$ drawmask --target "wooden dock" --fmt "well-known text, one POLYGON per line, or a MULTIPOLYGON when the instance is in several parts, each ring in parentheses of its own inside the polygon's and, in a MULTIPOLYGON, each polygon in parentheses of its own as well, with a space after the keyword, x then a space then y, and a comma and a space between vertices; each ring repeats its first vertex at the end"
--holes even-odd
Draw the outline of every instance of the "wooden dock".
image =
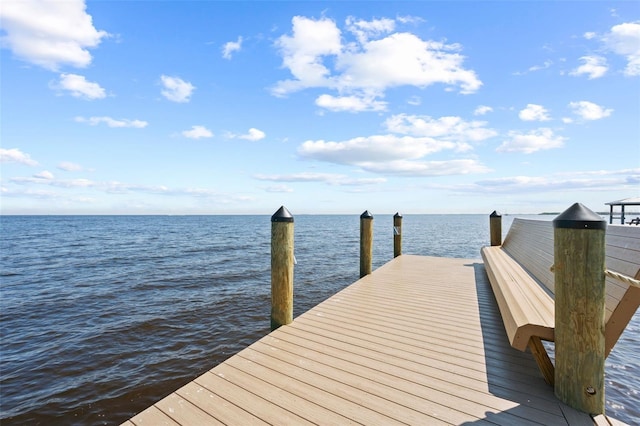
POLYGON ((337 425, 349 424, 476 425, 486 424, 513 425, 561 425, 610 424, 604 416, 594 419, 563 404, 554 395, 553 388, 545 383, 531 355, 512 348, 508 342, 500 315, 481 260, 457 259, 401 255, 295 319, 292 323, 276 330, 129 420, 124 425, 306 424, 337 425))

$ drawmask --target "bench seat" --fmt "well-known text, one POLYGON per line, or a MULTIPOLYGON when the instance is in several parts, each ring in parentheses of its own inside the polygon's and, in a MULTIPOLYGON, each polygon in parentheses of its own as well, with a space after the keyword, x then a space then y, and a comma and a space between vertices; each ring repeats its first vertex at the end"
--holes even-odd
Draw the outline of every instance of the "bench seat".
POLYGON ((554 341, 555 318, 554 311, 554 300, 542 287, 540 283, 525 271, 519 263, 500 247, 484 247, 481 252, 485 266, 504 324, 509 341, 514 348, 525 351, 532 336, 538 336, 543 340, 554 341))
MULTIPOLYGON (((480 252, 500 311, 507 336, 511 346, 522 351, 530 349, 546 381, 553 384, 553 366, 540 340, 554 341, 555 317, 553 296, 554 292, 554 275, 552 270, 554 251, 552 222, 515 218, 501 246, 483 247, 480 252)), ((623 282, 607 276, 605 283, 606 289, 605 306, 605 356, 609 355, 615 344, 640 305, 640 287, 623 282)), ((606 268, 636 280, 640 279, 640 228, 629 226, 609 226, 606 233, 605 250, 606 268)))

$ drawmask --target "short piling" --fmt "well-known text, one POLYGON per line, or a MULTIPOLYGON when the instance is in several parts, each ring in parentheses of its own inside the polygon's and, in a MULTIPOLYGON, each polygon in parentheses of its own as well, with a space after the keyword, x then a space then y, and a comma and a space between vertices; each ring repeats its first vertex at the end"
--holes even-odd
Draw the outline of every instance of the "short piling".
POLYGON ((494 210, 490 215, 490 246, 500 246, 502 243, 502 217, 500 213, 494 210))
POLYGON ((294 218, 290 213, 283 205, 271 218, 272 225, 271 234, 271 329, 272 331, 283 325, 290 324, 293 320, 293 293, 294 271, 294 218))
POLYGON ((360 278, 364 277, 366 275, 371 274, 372 270, 373 237, 373 216, 367 209, 360 217, 360 278))
POLYGON ((394 258, 400 256, 402 253, 402 216, 397 212, 393 218, 393 225, 394 247, 394 258))
POLYGON ((605 339, 605 245, 606 221, 581 204, 577 203, 559 215, 553 222, 554 230, 555 317, 555 393, 558 398, 569 406, 590 414, 603 414, 605 405, 604 382, 605 339))

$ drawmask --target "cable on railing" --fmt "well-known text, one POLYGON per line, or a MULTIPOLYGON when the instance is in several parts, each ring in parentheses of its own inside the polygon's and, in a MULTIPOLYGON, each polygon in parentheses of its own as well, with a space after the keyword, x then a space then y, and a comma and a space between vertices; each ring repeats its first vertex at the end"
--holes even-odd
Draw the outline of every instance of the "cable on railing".
MULTIPOLYGON (((604 270, 605 275, 609 277, 625 283, 631 286, 640 288, 640 280, 635 279, 623 274, 607 269, 604 270)), ((554 272, 555 265, 551 265, 550 270, 552 272, 554 272)))
POLYGON ((609 277, 623 282, 628 284, 628 285, 640 288, 640 280, 637 280, 620 273, 607 269, 605 269, 605 275, 609 277))

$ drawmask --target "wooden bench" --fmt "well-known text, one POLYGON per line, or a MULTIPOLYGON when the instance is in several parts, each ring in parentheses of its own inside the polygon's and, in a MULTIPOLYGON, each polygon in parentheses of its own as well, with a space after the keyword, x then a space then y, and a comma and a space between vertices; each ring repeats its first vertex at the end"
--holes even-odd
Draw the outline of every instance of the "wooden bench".
MULTIPOLYGON (((541 341, 554 341, 555 316, 554 307, 554 274, 551 269, 554 262, 553 225, 551 221, 529 220, 516 218, 513 222, 502 245, 482 248, 481 253, 490 282, 498 304, 510 345, 522 351, 529 347, 546 381, 553 385, 554 368, 541 341)), ((617 225, 608 225, 605 238, 606 288, 605 341, 605 357, 609 354, 640 304, 640 288, 637 281, 640 277, 640 228, 617 225)))

